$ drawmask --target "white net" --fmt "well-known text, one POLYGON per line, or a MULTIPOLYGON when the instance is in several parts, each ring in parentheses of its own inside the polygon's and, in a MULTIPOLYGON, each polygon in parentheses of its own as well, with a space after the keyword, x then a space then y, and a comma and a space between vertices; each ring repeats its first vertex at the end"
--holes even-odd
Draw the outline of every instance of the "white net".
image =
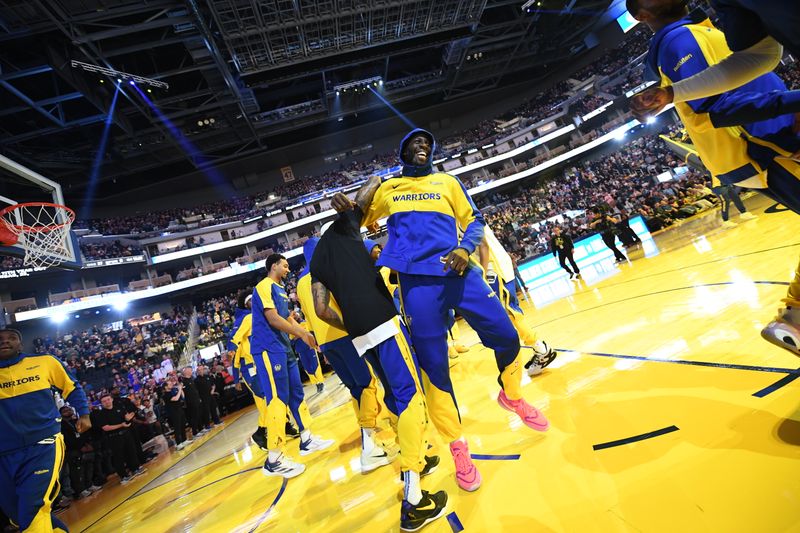
POLYGON ((67 242, 71 226, 75 218, 74 211, 64 206, 47 203, 28 203, 15 205, 2 212, 2 222, 6 228, 18 237, 18 244, 25 250, 24 265, 32 267, 41 267, 45 268, 58 265, 65 260, 69 253, 67 242))

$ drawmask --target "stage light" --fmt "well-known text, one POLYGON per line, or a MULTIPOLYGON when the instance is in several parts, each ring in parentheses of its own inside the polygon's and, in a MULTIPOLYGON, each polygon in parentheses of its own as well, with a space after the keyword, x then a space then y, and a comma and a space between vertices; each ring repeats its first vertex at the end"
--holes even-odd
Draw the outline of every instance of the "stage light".
POLYGON ((116 300, 112 305, 116 311, 122 311, 126 309, 129 303, 125 300, 116 300))
POLYGON ((202 120, 198 120, 197 125, 199 126, 203 126, 203 122, 202 120))
POLYGON ((646 119, 646 123, 648 124, 652 124, 656 122, 657 120, 655 116, 650 116, 646 119))
POLYGON ((135 85, 135 81, 134 80, 130 80, 129 83, 131 85, 135 85))
POLYGON ((212 125, 213 124, 215 123, 215 119, 214 118, 210 118, 209 121, 212 125))
POLYGON ((614 133, 614 139, 618 141, 623 141, 627 133, 623 130, 625 129, 620 129, 620 130, 614 133))
POLYGON ((383 86, 384 83, 382 79, 380 80, 378 81, 380 82, 378 82, 380 86, 383 86))
POLYGON ((209 125, 210 123, 209 119, 204 119, 203 122, 204 125, 209 125))
POLYGON ((99 81, 102 85, 104 83, 104 79, 100 79, 99 81))
POLYGON ((340 91, 337 90, 335 93, 336 96, 340 96, 340 91))
POLYGON ((379 83, 375 82, 374 81, 373 86, 377 87, 379 85, 377 84, 379 83))
POLYGON ((97 309, 95 312, 96 315, 99 315, 100 313, 99 309, 98 311, 97 309))
POLYGON ((122 81, 121 79, 117 78, 117 83, 121 83, 122 81))
POLYGON ((147 92, 148 93, 152 93, 152 89, 149 89, 148 87, 147 92))
POLYGON ((60 324, 58 323, 62 323, 67 320, 67 318, 66 314, 60 313, 52 315, 51 320, 55 323, 60 324))

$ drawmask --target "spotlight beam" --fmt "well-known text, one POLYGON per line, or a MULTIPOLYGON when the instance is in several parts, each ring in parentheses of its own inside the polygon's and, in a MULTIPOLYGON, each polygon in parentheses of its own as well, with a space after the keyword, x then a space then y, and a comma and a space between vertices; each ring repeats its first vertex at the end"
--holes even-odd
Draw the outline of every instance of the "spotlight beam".
POLYGON ((375 95, 391 110, 412 129, 416 129, 416 125, 402 113, 397 109, 379 92, 374 90, 370 85, 369 90, 375 95))
POLYGON ((103 133, 93 162, 90 178, 81 212, 81 219, 87 220, 90 218, 94 194, 99 180, 100 172, 104 157, 111 127, 113 120, 113 116, 120 91, 120 87, 117 85, 109 111, 106 117, 103 133))
POLYGON ((230 186, 225 178, 213 165, 207 158, 182 132, 157 106, 145 93, 138 85, 132 85, 132 87, 166 127, 174 139, 180 146, 188 157, 195 165, 209 180, 214 187, 220 189, 220 194, 229 197, 235 196, 235 192, 230 186))

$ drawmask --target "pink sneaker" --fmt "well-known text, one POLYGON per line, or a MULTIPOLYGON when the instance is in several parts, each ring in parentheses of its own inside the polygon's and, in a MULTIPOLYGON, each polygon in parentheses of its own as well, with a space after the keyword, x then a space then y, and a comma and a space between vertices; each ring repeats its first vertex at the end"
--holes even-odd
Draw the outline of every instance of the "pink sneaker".
POLYGON ((471 492, 477 490, 481 484, 481 476, 470 456, 467 443, 460 440, 457 440, 450 444, 450 450, 454 460, 456 471, 456 477, 457 483, 461 489, 471 492))
POLYGON ((539 431, 545 431, 549 428, 549 423, 543 414, 523 399, 515 400, 510 400, 502 389, 497 399, 500 406, 509 411, 515 412, 522 420, 524 424, 533 429, 539 431))

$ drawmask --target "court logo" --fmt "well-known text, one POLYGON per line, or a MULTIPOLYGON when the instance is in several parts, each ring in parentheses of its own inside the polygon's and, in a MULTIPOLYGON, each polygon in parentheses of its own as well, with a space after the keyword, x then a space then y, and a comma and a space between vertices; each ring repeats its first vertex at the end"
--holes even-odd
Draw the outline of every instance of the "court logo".
POLYGON ((768 214, 772 214, 787 211, 789 211, 789 209, 779 203, 775 203, 764 211, 764 212, 768 214))

